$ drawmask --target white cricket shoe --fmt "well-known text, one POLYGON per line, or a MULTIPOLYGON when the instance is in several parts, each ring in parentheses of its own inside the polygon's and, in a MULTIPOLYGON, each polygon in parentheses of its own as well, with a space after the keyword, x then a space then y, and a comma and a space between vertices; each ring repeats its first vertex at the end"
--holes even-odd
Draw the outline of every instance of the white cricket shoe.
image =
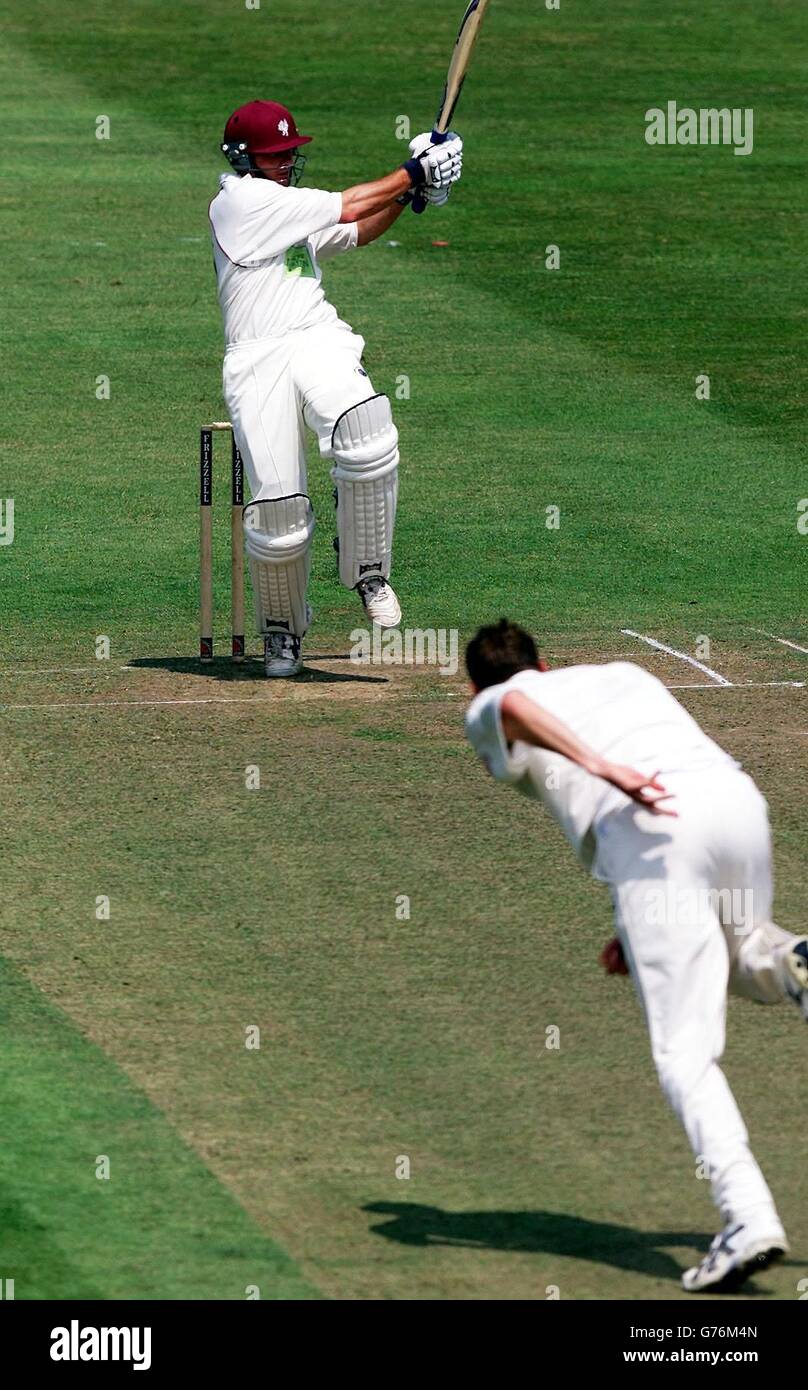
POLYGON ((402 614, 399 602, 393 589, 380 573, 372 573, 359 581, 356 587, 368 615, 372 622, 383 628, 395 628, 399 626, 402 614))
POLYGON ((783 955, 782 962, 787 992, 800 1010, 804 1019, 808 1022, 808 938, 801 938, 783 955))
POLYGON ((682 1286, 688 1292, 730 1293, 738 1291, 748 1277, 767 1268, 789 1249, 782 1227, 773 1223, 771 1228, 753 1236, 743 1223, 729 1224, 713 1241, 709 1251, 700 1264, 685 1271, 682 1277, 682 1286))
POLYGON ((283 630, 274 630, 264 635, 264 669, 267 678, 287 678, 298 674, 302 667, 302 658, 301 654, 302 638, 283 630))

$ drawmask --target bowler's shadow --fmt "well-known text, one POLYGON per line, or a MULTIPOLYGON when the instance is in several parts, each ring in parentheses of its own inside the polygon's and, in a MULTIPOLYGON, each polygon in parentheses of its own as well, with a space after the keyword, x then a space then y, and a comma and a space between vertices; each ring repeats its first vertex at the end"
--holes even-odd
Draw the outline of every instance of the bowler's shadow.
POLYGON ((641 1232, 632 1227, 594 1221, 550 1211, 482 1211, 448 1212, 435 1207, 406 1203, 378 1202, 365 1205, 362 1210, 388 1218, 372 1227, 374 1234, 410 1246, 446 1245, 489 1250, 556 1255, 603 1263, 619 1270, 637 1272, 678 1283, 683 1268, 659 1246, 681 1246, 706 1251, 714 1233, 675 1231, 641 1232))
MULTIPOLYGON (((135 669, 159 669, 190 676, 210 678, 227 683, 236 683, 263 679, 263 662, 261 657, 248 657, 242 662, 233 662, 227 655, 204 663, 197 657, 163 657, 131 659, 126 666, 135 669)), ((305 656, 302 672, 290 679, 290 684, 323 683, 361 683, 384 684, 390 683, 387 677, 360 674, 354 670, 345 673, 321 670, 308 664, 313 661, 349 661, 349 657, 337 656, 305 656)))

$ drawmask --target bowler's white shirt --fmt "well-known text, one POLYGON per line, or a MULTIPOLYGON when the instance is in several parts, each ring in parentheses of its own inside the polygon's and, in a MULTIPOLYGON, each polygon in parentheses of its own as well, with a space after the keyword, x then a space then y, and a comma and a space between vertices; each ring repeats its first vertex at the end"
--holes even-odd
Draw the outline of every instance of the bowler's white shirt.
POLYGON ((356 223, 339 224, 342 208, 342 193, 283 186, 267 179, 227 174, 220 176, 220 190, 209 209, 219 299, 222 311, 227 346, 273 338, 317 325, 339 322, 337 315, 322 291, 320 261, 357 245, 358 228, 356 223))
POLYGON ((738 764, 710 738, 657 678, 633 663, 617 662, 599 666, 580 665, 547 672, 527 670, 478 694, 468 708, 464 728, 471 743, 494 777, 543 802, 557 821, 584 865, 595 873, 596 823, 609 811, 627 805, 627 796, 561 755, 517 741, 509 747, 501 723, 501 701, 509 690, 518 690, 565 723, 585 745, 611 761, 651 774, 659 771, 662 783, 669 774, 705 771, 718 765, 734 768, 738 764))

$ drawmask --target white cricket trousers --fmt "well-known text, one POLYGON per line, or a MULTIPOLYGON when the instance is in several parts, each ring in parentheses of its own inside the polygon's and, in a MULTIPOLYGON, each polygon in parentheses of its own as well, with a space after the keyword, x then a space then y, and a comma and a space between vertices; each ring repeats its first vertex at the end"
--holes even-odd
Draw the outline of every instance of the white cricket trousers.
POLYGON ((317 435, 321 455, 329 456, 334 425, 343 412, 376 393, 361 361, 365 341, 341 321, 284 335, 227 348, 223 365, 223 394, 243 460, 252 500, 256 501, 308 493, 306 461, 306 426, 317 435))
POLYGON ((795 938, 771 923, 772 895, 771 844, 766 802, 749 775, 729 765, 704 772, 661 776, 679 818, 655 816, 633 804, 608 814, 595 826, 598 876, 610 883, 618 935, 646 1016, 653 1057, 663 1091, 682 1122, 695 1155, 711 1177, 713 1197, 725 1219, 767 1229, 779 1223, 770 1191, 750 1148, 746 1128, 719 1061, 724 1049, 727 989, 768 1004, 787 998, 777 966, 777 959, 795 938))

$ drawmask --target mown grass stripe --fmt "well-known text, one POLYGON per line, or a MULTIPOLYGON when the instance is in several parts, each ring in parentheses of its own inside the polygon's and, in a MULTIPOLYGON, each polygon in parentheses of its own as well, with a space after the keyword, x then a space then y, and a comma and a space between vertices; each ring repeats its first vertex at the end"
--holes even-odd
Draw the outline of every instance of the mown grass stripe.
POLYGON ((16 1299, 245 1299, 247 1285, 258 1285, 262 1299, 319 1298, 283 1250, 264 1235, 141 1091, 7 960, 0 958, 0 1091, 4 1136, 0 1149, 0 1278, 14 1278, 16 1299), (96 1161, 101 1154, 110 1158, 110 1180, 96 1177, 96 1161))

